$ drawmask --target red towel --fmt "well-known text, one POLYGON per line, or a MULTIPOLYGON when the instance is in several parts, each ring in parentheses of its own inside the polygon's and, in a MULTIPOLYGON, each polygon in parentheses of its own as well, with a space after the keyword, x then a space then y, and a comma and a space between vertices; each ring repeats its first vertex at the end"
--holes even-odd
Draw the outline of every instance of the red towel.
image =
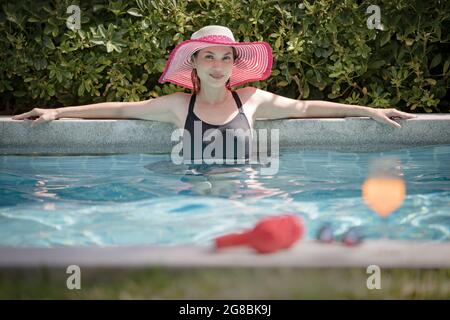
POLYGON ((240 233, 235 233, 222 236, 215 239, 216 250, 217 249, 233 246, 248 245, 256 250, 260 253, 270 253, 291 247, 295 242, 303 236, 304 232, 304 227, 302 222, 296 215, 289 214, 266 218, 257 223, 253 230, 246 230, 240 233))

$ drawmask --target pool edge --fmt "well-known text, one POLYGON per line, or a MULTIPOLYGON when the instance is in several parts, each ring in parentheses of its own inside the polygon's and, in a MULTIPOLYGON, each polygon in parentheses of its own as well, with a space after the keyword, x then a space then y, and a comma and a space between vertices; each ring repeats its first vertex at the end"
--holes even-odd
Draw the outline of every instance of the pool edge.
MULTIPOLYGON (((128 119, 70 119, 64 118, 39 125, 33 128, 30 127, 31 121, 12 120, 10 116, 0 116, 0 154, 34 154, 38 153, 53 154, 67 153, 72 154, 160 153, 169 153, 178 141, 171 141, 171 136, 176 127, 170 124, 156 121, 128 119)), ((416 114, 418 118, 396 121, 402 125, 402 129, 396 129, 367 117, 323 118, 308 118, 269 120, 259 120, 254 124, 258 139, 262 133, 268 134, 273 129, 279 129, 279 148, 301 147, 305 148, 350 147, 356 150, 372 150, 378 146, 394 146, 398 145, 411 146, 450 144, 450 114, 416 114)))
POLYGON ((358 246, 348 247, 341 244, 322 244, 311 241, 301 242, 290 249, 270 254, 259 254, 247 248, 230 249, 219 252, 215 252, 212 247, 194 246, 141 246, 119 247, 76 247, 34 248, 0 247, 0 268, 17 267, 66 267, 70 265, 77 265, 81 267, 160 267, 177 268, 200 267, 293 267, 306 268, 315 267, 319 268, 332 267, 367 267, 371 265, 375 265, 381 268, 450 268, 450 254, 444 254, 450 251, 450 243, 379 240, 371 240, 358 246))

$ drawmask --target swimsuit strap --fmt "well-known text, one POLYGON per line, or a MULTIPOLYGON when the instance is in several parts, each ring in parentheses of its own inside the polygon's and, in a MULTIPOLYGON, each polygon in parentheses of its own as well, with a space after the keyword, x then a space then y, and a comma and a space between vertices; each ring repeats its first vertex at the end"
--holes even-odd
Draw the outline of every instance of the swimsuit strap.
POLYGON ((196 99, 196 95, 195 93, 191 95, 189 106, 188 115, 193 115, 193 110, 195 103, 196 99))
POLYGON ((242 113, 243 115, 242 105, 241 101, 238 95, 235 91, 232 91, 232 94, 236 102, 238 109, 239 113, 242 113))

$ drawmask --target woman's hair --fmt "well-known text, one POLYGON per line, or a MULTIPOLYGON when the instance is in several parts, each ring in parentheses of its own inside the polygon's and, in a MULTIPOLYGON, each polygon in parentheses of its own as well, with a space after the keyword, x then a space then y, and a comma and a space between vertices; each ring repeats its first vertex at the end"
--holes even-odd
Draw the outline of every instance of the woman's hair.
MULTIPOLYGON (((191 80, 193 84, 193 88, 192 90, 194 94, 198 94, 201 88, 201 85, 200 80, 197 75, 197 71, 194 67, 191 73, 191 80)), ((239 58, 236 50, 234 47, 230 47, 232 48, 233 56, 233 58, 234 64, 238 58, 239 58)), ((198 52, 201 50, 197 50, 197 51, 193 53, 191 57, 191 61, 195 58, 197 58, 198 52)), ((230 79, 228 79, 226 83, 226 88, 231 91, 230 83, 230 79)))

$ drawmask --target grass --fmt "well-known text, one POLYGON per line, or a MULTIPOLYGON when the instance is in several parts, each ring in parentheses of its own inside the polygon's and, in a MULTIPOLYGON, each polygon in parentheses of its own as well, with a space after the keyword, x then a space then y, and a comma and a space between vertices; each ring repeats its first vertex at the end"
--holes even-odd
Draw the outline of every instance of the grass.
POLYGON ((381 269, 381 289, 369 290, 366 285, 369 276, 363 268, 308 269, 300 268, 191 268, 168 269, 160 268, 134 269, 115 269, 85 268, 81 267, 81 290, 68 290, 65 283, 69 275, 64 268, 12 269, 0 269, 0 299, 450 299, 450 269, 381 269))

